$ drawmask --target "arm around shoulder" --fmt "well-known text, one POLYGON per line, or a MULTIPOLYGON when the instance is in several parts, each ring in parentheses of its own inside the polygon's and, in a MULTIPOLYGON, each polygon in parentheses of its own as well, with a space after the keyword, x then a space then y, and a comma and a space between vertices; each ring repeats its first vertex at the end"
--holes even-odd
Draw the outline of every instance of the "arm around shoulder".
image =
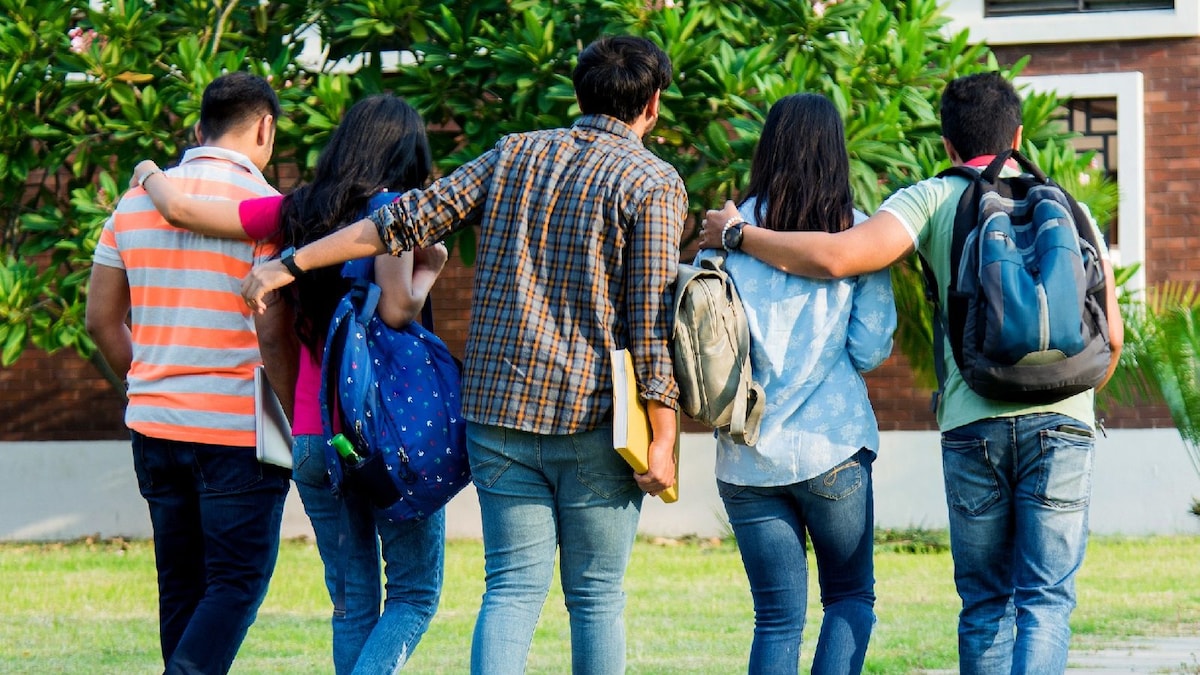
POLYGON ((226 200, 200 200, 191 197, 178 188, 174 181, 150 160, 145 160, 136 166, 133 180, 144 189, 163 218, 173 226, 207 236, 231 239, 246 239, 247 235, 242 225, 239 210, 241 202, 226 200))
POLYGON ((817 278, 842 278, 883 270, 916 250, 911 237, 897 216, 882 210, 862 223, 837 233, 817 232, 776 231, 755 227, 745 227, 740 250, 780 270, 793 274, 817 278))

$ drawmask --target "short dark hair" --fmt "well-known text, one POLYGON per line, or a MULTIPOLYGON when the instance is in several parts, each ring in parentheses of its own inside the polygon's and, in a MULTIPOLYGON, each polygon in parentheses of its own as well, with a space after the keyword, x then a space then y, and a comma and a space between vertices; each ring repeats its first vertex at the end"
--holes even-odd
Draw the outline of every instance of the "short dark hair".
POLYGON ((581 111, 585 114, 602 114, 614 117, 626 123, 632 122, 645 110, 654 93, 669 87, 672 77, 672 66, 669 58, 663 50, 647 39, 633 36, 605 36, 589 44, 580 54, 572 77, 576 95, 581 111))
POLYGON ((1011 83, 997 72, 985 72, 957 78, 948 83, 943 92, 941 103, 941 114, 942 135, 949 140, 962 160, 966 161, 979 156, 997 154, 1010 149, 1014 135, 1022 123, 1021 100, 1011 83))
POLYGON ((758 225, 772 230, 838 232, 850 227, 853 221, 853 195, 850 183, 850 169, 843 122, 837 109, 828 98, 819 94, 803 93, 786 96, 772 105, 753 156, 749 181, 743 199, 756 198, 755 214, 758 225))
POLYGON ((216 78, 205 89, 201 103, 199 128, 206 142, 216 139, 246 123, 256 120, 265 114, 272 114, 277 121, 282 113, 278 97, 268 82, 263 78, 244 72, 232 72, 216 78))

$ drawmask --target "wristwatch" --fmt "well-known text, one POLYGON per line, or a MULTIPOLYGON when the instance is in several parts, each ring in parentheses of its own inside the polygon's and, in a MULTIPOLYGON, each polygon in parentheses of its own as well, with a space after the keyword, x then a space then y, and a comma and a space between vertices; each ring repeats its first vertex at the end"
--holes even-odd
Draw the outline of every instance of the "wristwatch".
POLYGON ((297 280, 304 272, 295 261, 295 257, 296 251, 295 247, 289 247, 281 253, 280 261, 297 280))
POLYGON ((725 250, 731 252, 739 249, 742 243, 743 237, 743 228, 745 221, 739 218, 734 218, 725 224, 722 230, 721 239, 721 243, 725 250))

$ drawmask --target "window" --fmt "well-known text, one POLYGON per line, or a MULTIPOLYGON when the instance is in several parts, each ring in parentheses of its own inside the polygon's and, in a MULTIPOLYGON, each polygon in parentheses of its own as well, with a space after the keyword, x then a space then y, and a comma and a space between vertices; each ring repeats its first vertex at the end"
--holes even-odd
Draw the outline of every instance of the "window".
POLYGON ((1174 10, 1175 0, 984 0, 984 17, 990 17, 1096 12, 1154 10, 1174 10))
POLYGON ((992 45, 1057 43, 1178 37, 1200 37, 1200 3, 1195 0, 948 0, 944 13, 952 20, 947 29, 955 33, 969 29, 971 42, 986 42, 992 45))
MULTIPOLYGON (((1079 134, 1071 141, 1077 152, 1095 151, 1093 164, 1104 170, 1108 178, 1119 183, 1119 161, 1117 102, 1115 97, 1098 98, 1073 98, 1066 101, 1061 111, 1060 121, 1064 129, 1079 134)), ((1107 232, 1107 242, 1114 248, 1119 247, 1120 220, 1119 213, 1109 225, 1107 232)))
MULTIPOLYGON (((1141 72, 1021 77, 1015 80, 1019 88, 1027 87, 1037 91, 1053 91, 1063 98, 1069 99, 1063 110, 1063 123, 1083 136, 1074 140, 1076 148, 1083 151, 1094 150, 1111 177, 1118 180, 1120 201, 1114 227, 1108 237, 1114 262, 1121 266, 1145 262, 1145 195, 1143 78, 1141 72)), ((1131 290, 1145 288, 1145 269, 1140 269, 1128 286, 1131 290)))

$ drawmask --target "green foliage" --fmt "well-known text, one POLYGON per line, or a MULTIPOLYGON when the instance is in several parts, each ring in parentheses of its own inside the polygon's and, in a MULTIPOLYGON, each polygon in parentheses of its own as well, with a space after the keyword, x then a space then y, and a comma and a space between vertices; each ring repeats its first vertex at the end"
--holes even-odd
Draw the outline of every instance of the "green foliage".
MULTIPOLYGON (((570 124, 577 113, 570 77, 579 49, 602 34, 630 32, 662 44, 674 63, 674 78, 647 146, 676 167, 687 183, 693 217, 736 196, 746 184, 750 157, 770 103, 791 92, 806 91, 827 94, 844 115, 857 205, 869 213, 892 191, 944 168, 936 107, 948 79, 999 66, 986 46, 969 44, 966 34, 948 35, 937 0, 844 0, 819 3, 767 0, 732 3, 709 0, 453 0, 383 0, 240 3, 233 0, 110 0, 99 12, 28 0, 0 1, 0 121, 0 313, 4 319, 0 359, 8 365, 30 344, 49 351, 69 346, 86 354, 93 348, 81 326, 90 258, 101 226, 137 160, 148 158, 172 165, 191 139, 202 91, 211 80, 227 70, 249 70, 271 78, 285 108, 277 139, 276 164, 296 165, 303 180, 345 109, 364 95, 388 90, 408 99, 426 117, 439 170, 447 172, 491 146, 506 133, 570 124), (325 51, 317 59, 301 55, 317 35, 325 51)), ((898 343, 925 382, 932 383, 927 308, 911 269, 895 271, 903 318, 898 343)), ((1026 139, 1049 153, 1047 171, 1079 175, 1088 158, 1074 157, 1061 132, 1047 123, 1056 101, 1040 95, 1026 108, 1026 139)), ((467 229, 452 243, 469 263, 474 253, 474 233, 467 229)))
MULTIPOLYGON (((1134 403, 1141 401, 1164 402, 1186 447, 1194 467, 1200 474, 1200 288, 1191 283, 1165 282, 1150 289, 1144 302, 1130 297, 1122 298, 1125 327, 1125 343, 1118 369, 1106 390, 1108 397, 1119 402, 1134 403)), ((1122 276, 1127 278, 1133 274, 1134 269, 1125 269, 1122 276)))

